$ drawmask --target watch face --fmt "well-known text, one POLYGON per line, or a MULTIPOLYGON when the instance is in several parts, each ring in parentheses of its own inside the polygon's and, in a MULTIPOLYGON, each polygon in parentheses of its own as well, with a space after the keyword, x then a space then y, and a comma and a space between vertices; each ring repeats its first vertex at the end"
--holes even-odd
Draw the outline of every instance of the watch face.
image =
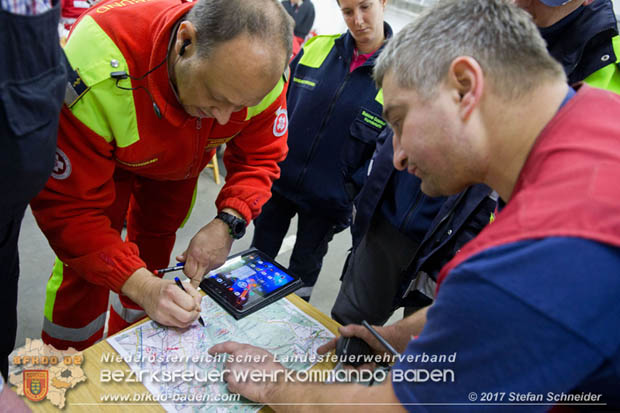
POLYGON ((245 234, 245 226, 243 222, 238 221, 234 224, 233 235, 234 235, 240 238, 241 237, 245 234))

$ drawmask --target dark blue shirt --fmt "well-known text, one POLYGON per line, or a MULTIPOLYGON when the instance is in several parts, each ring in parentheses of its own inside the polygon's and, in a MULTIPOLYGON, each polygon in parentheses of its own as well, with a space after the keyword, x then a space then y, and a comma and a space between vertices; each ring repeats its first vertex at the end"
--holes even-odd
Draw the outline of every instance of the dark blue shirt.
POLYGON ((409 343, 405 355, 426 355, 456 354, 455 363, 397 362, 392 372, 405 369, 451 369, 454 373, 454 382, 394 382, 395 393, 402 403, 458 403, 462 405, 406 405, 411 412, 460 411, 482 412, 487 411, 547 411, 555 402, 548 399, 550 393, 590 392, 602 395, 600 401, 620 408, 620 249, 593 241, 576 238, 548 238, 540 240, 517 242, 483 251, 456 267, 445 280, 429 313, 427 323, 419 338, 409 343), (529 393, 542 396, 541 404, 517 404, 509 398, 529 393), (483 393, 505 393, 502 400, 492 399, 501 405, 480 404, 483 393), (510 409, 502 403, 513 403, 510 409))

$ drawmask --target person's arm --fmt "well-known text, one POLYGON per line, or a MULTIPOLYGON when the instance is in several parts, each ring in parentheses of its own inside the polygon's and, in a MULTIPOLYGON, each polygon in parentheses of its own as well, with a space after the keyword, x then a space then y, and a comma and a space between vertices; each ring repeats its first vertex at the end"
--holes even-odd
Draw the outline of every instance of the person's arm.
MULTIPOLYGON (((374 326, 375 330, 393 346, 399 352, 404 352, 411 338, 420 334, 426 322, 426 316, 430 305, 391 325, 385 326, 374 326)), ((379 354, 386 353, 385 347, 379 343, 377 339, 362 325, 350 324, 339 328, 340 335, 347 337, 354 336, 362 339, 367 342, 374 351, 379 354)), ((327 343, 321 346, 317 350, 318 354, 325 354, 335 349, 338 336, 327 343)))
POLYGON ((404 408, 400 404, 392 388, 392 384, 389 380, 382 384, 369 387, 355 384, 331 384, 288 381, 285 374, 286 370, 281 364, 274 361, 273 356, 268 351, 251 345, 232 342, 226 342, 214 346, 208 350, 210 354, 227 353, 232 355, 233 359, 248 360, 261 360, 251 363, 240 363, 232 361, 227 362, 225 368, 229 371, 225 377, 229 391, 240 394, 251 400, 266 404, 278 412, 300 412, 321 410, 326 412, 359 411, 360 405, 364 405, 364 411, 391 412, 403 412, 404 408), (243 381, 238 378, 246 372, 254 372, 265 373, 266 379, 249 380, 243 381), (272 375, 278 380, 269 380, 272 375), (276 372, 281 373, 274 376, 276 372))
MULTIPOLYGON (((278 163, 284 159, 288 150, 286 142, 288 134, 286 95, 287 84, 281 79, 276 86, 263 100, 259 105, 248 109, 248 114, 251 118, 249 124, 234 138, 227 143, 223 159, 227 172, 226 183, 216 199, 217 210, 230 213, 249 222, 259 214, 262 207, 271 196, 272 182, 279 177, 280 171, 278 163)), ((205 273, 222 265, 228 257, 233 241, 227 224, 216 218, 200 230, 193 238, 188 247, 178 259, 185 262, 185 273, 196 286, 205 273)))

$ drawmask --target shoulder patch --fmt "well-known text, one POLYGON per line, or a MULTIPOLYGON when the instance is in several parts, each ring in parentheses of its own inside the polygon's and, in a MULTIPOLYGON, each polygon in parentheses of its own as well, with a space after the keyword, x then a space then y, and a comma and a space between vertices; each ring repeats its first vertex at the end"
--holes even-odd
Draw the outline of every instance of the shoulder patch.
POLYGON ((276 116, 274 121, 273 130, 273 135, 277 137, 283 136, 287 132, 288 128, 288 121, 287 110, 280 107, 276 112, 276 116))
POLYGON ((71 163, 69 159, 65 153, 59 148, 57 147, 55 157, 55 164, 51 174, 52 178, 59 180, 63 180, 67 178, 71 175, 72 169, 71 163))
POLYGON ((64 99, 64 103, 70 108, 90 89, 84 82, 77 71, 73 69, 68 60, 64 52, 62 52, 62 58, 65 69, 67 73, 67 81, 65 95, 64 99))

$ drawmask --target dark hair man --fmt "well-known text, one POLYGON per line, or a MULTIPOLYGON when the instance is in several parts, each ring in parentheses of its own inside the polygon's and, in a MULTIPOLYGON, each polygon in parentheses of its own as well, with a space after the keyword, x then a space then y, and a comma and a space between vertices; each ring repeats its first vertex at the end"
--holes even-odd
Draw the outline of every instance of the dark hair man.
MULTIPOLYGON (((484 183, 496 190, 507 205, 487 227, 443 268, 438 279, 438 292, 422 333, 413 340, 408 319, 378 330, 403 354, 384 383, 378 386, 309 384, 287 381, 241 381, 238 374, 241 370, 278 371, 284 367, 268 358, 262 363, 229 362, 228 388, 249 398, 273 405, 278 412, 295 409, 286 403, 324 403, 341 410, 340 404, 372 404, 380 411, 453 411, 456 404, 459 411, 505 411, 508 402, 512 409, 531 412, 546 411, 555 403, 592 403, 592 398, 617 410, 620 360, 620 303, 616 297, 620 286, 620 207, 618 203, 620 171, 620 95, 583 85, 576 91, 568 87, 562 66, 552 58, 530 17, 508 0, 448 0, 437 3, 394 37, 379 57, 374 76, 384 91, 384 115, 394 129, 394 165, 420 177, 422 191, 431 196, 455 194, 472 184, 484 183), (419 370, 439 371, 441 377, 415 376, 419 370), (518 405, 525 397, 541 397, 540 402, 518 405)), ((213 346, 210 353, 232 353, 234 361, 247 354, 262 355, 270 354, 250 345, 228 342, 213 346)), ((363 337, 377 352, 383 349, 362 326, 349 326, 348 333, 363 337)))

